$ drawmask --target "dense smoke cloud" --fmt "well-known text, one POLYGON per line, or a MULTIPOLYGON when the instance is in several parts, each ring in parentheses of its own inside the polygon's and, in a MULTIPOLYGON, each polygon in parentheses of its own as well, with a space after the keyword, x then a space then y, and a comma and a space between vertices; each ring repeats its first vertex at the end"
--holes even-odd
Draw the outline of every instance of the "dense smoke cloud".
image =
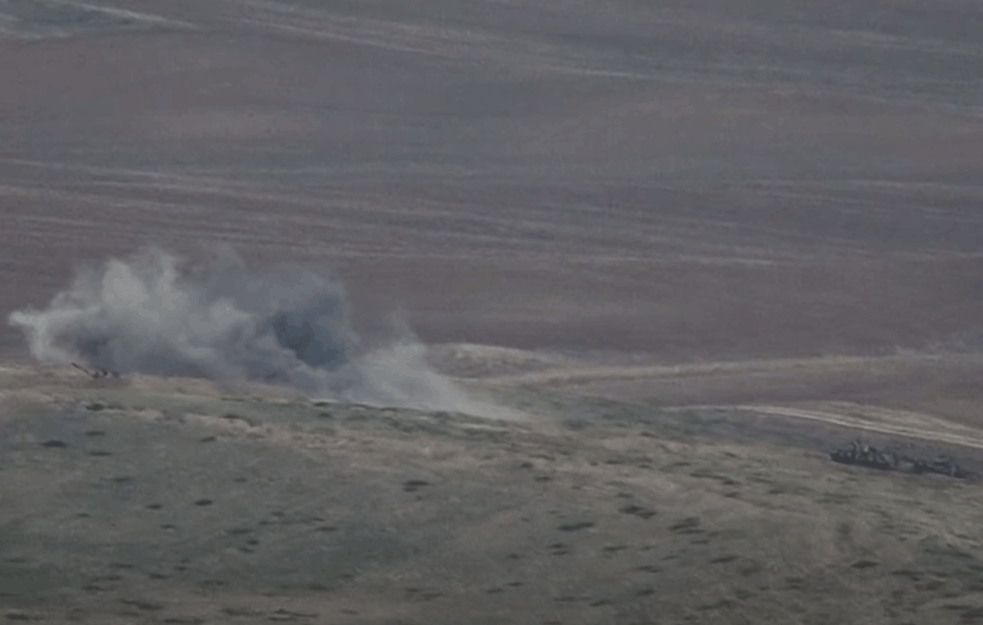
POLYGON ((230 252, 218 254, 205 269, 185 272, 175 258, 159 250, 147 250, 126 261, 111 259, 100 269, 80 272, 70 288, 56 295, 46 311, 25 310, 12 313, 8 320, 26 333, 33 356, 44 362, 79 363, 92 369, 131 373, 202 377, 219 381, 258 381, 290 387, 318 399, 429 409, 487 413, 426 364, 424 347, 408 334, 383 348, 361 353, 343 286, 302 267, 285 267, 262 274, 250 273, 241 259, 230 252))

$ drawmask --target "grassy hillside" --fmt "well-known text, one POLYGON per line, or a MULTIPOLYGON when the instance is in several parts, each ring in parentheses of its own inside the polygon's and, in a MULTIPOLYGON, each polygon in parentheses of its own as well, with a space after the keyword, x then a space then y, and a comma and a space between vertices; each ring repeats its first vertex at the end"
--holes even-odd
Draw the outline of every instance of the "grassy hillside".
POLYGON ((498 397, 529 416, 519 421, 485 421, 463 415, 310 403, 266 388, 228 389, 197 381, 144 378, 93 381, 70 369, 4 369, 0 429, 0 604, 8 619, 66 623, 469 623, 969 623, 983 619, 983 549, 978 521, 983 502, 977 483, 846 468, 828 461, 822 449, 831 442, 829 431, 728 427, 728 418, 529 392, 501 391, 498 397))

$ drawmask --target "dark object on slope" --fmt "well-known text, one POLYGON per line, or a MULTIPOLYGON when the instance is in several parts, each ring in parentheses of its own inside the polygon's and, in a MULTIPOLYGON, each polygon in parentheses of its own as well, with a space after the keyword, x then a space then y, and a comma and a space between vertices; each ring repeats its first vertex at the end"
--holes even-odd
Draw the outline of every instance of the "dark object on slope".
POLYGON ((98 369, 91 371, 81 366, 76 363, 72 362, 72 366, 82 371, 94 379, 97 379, 111 376, 118 378, 120 377, 118 372, 104 369, 98 369))
POLYGON ((832 460, 844 464, 853 464, 881 470, 897 470, 920 474, 933 473, 961 479, 969 478, 972 474, 956 463, 953 459, 941 456, 933 460, 898 455, 892 452, 881 451, 872 446, 865 445, 858 439, 849 446, 835 450, 829 454, 832 460))
POLYGON ((935 473, 957 478, 968 478, 971 474, 960 466, 950 458, 944 457, 940 457, 935 460, 917 459, 905 459, 912 463, 911 471, 917 474, 931 473, 935 473))
POLYGON ((858 440, 851 443, 850 447, 835 450, 830 455, 833 461, 845 464, 855 464, 883 470, 890 470, 898 467, 898 459, 895 455, 880 451, 872 446, 868 446, 858 440))

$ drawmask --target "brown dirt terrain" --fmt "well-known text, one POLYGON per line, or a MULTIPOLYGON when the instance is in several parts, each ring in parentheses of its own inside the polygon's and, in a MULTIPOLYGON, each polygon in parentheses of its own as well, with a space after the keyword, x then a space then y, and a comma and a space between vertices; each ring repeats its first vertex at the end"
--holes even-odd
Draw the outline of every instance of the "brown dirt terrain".
POLYGON ((22 335, 0 326, 0 609, 10 622, 161 623, 864 623, 972 623, 983 619, 983 542, 979 483, 845 468, 827 461, 828 450, 855 437, 912 454, 951 454, 974 471, 983 471, 981 326, 983 95, 983 8, 972 2, 749 0, 592 1, 296 0, 0 0, 0 312, 43 306, 84 266, 156 243, 196 261, 219 244, 232 244, 256 268, 294 260, 337 273, 349 290, 359 332, 370 345, 397 309, 427 345, 433 364, 471 390, 523 414, 511 422, 360 406, 318 406, 280 390, 138 376, 93 381, 76 370, 30 366, 22 335))
MULTIPOLYGON (((50 2, 20 0, 0 6, 9 36, 0 40, 0 251, 0 310, 43 305, 81 263, 127 254, 151 241, 193 256, 219 242, 232 243, 258 267, 296 259, 331 268, 346 279, 365 323, 399 305, 424 341, 657 353, 672 361, 857 354, 962 342, 978 333, 981 224, 978 158, 983 147, 977 11, 955 0, 935 5, 933 19, 920 19, 921 3, 792 2, 537 3, 265 2, 259 0, 50 2)), ((10 358, 23 356, 21 337, 0 328, 0 347, 10 358)))

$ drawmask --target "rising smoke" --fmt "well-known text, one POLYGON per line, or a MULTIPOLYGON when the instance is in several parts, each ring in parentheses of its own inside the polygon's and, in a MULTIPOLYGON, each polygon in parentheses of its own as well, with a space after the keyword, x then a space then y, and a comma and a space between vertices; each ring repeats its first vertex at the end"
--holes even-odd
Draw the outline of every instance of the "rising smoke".
POLYGON ((204 269, 186 271, 175 257, 153 248, 124 261, 112 259, 99 268, 80 272, 70 288, 57 294, 45 311, 25 310, 12 313, 8 321, 26 333, 33 356, 42 362, 79 363, 91 369, 128 373, 200 377, 222 382, 259 381, 296 389, 315 399, 500 416, 493 408, 472 401, 426 363, 424 347, 408 332, 385 347, 362 352, 351 322, 348 302, 342 285, 304 268, 291 266, 260 274, 250 272, 240 258, 228 250, 217 255, 204 269))

